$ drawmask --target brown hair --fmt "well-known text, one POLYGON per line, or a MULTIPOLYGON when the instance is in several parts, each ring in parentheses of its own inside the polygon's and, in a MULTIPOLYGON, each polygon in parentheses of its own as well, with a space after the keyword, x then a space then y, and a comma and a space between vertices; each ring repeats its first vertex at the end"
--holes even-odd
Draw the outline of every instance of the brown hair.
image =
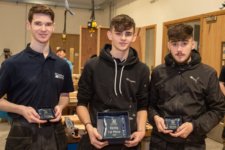
POLYGON ((167 33, 169 41, 183 41, 188 39, 192 37, 193 35, 193 27, 189 25, 185 24, 176 24, 178 25, 174 25, 169 28, 167 33))
POLYGON ((34 6, 29 10, 28 17, 28 21, 31 23, 33 19, 33 15, 39 13, 47 15, 49 15, 52 21, 54 22, 54 16, 55 16, 53 11, 49 6, 41 4, 38 4, 34 6))
POLYGON ((65 54, 66 52, 67 51, 61 48, 60 48, 58 49, 57 49, 56 53, 60 52, 58 51, 63 51, 65 54))
POLYGON ((122 32, 122 31, 131 29, 133 26, 134 30, 135 33, 135 23, 133 19, 127 15, 124 14, 118 15, 111 20, 110 27, 111 32, 114 27, 115 29, 115 31, 122 32))

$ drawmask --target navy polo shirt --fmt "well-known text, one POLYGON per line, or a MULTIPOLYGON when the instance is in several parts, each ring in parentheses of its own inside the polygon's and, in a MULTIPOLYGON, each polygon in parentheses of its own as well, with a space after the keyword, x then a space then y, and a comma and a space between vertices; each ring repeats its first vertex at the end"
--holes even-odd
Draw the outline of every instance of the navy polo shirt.
MULTIPOLYGON (((30 48, 30 44, 28 44, 25 50, 17 54, 12 56, 3 62, 0 71, 0 97, 3 97, 7 92, 7 100, 13 103, 21 105, 30 106, 36 109, 42 107, 51 107, 54 108, 58 104, 60 95, 62 93, 68 93, 74 91, 71 73, 68 63, 64 60, 55 55, 50 49, 48 56, 44 58, 43 54, 35 51, 30 48)), ((14 118, 18 118, 22 116, 17 114, 9 113, 10 117, 14 118)))

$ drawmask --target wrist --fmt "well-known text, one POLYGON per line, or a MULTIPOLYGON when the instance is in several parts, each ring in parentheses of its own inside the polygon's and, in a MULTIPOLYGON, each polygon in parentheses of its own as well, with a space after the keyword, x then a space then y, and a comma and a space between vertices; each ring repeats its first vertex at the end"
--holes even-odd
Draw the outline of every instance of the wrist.
POLYGON ((93 127, 91 122, 86 122, 84 125, 86 130, 88 130, 93 127))
POLYGON ((154 121, 160 117, 157 115, 154 116, 154 121))

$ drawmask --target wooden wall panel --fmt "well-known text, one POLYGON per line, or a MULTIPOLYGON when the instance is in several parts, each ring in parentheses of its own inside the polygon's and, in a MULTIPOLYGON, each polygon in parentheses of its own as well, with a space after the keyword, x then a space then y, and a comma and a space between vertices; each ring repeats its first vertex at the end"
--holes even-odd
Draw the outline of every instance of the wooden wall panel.
POLYGON ((73 65, 73 73, 78 73, 79 71, 79 58, 75 56, 75 54, 79 55, 79 39, 80 35, 76 34, 67 34, 67 38, 65 42, 66 43, 63 43, 62 38, 62 34, 60 33, 53 33, 50 39, 50 45, 52 49, 52 50, 55 54, 57 46, 65 49, 67 54, 66 53, 66 58, 69 60, 74 60, 72 61, 73 65), (74 49, 73 53, 71 53, 70 48, 74 49))
POLYGON ((99 29, 99 39, 101 40, 98 40, 99 44, 98 49, 98 54, 97 52, 98 56, 101 50, 105 44, 111 44, 111 40, 108 39, 107 33, 109 30, 109 28, 101 27, 97 29, 99 29))
POLYGON ((133 48, 137 51, 139 58, 140 61, 142 61, 142 54, 141 45, 141 41, 140 36, 137 36, 135 41, 131 44, 132 49, 133 48))
POLYGON ((97 54, 97 35, 98 35, 97 31, 93 33, 93 34, 92 38, 90 35, 92 34, 88 31, 90 30, 86 27, 81 27, 81 49, 80 53, 81 61, 81 71, 82 69, 83 68, 85 63, 92 55, 97 54))

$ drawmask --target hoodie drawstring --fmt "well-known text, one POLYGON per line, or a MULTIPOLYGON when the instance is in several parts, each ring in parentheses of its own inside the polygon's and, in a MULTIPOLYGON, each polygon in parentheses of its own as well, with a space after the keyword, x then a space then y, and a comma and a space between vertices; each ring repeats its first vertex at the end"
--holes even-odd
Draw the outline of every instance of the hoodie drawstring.
POLYGON ((119 89, 121 96, 122 94, 121 87, 121 83, 123 72, 125 66, 123 66, 121 70, 120 80, 119 85, 119 89))
POLYGON ((113 59, 115 64, 115 73, 114 86, 114 90, 116 97, 117 95, 116 86, 117 72, 117 65, 116 60, 113 59))
MULTIPOLYGON (((116 88, 117 74, 117 63, 115 59, 113 59, 115 64, 115 73, 114 86, 114 91, 116 96, 118 96, 116 88)), ((122 94, 121 86, 123 71, 125 66, 123 66, 121 70, 120 78, 119 85, 119 91, 122 96, 122 94)))

